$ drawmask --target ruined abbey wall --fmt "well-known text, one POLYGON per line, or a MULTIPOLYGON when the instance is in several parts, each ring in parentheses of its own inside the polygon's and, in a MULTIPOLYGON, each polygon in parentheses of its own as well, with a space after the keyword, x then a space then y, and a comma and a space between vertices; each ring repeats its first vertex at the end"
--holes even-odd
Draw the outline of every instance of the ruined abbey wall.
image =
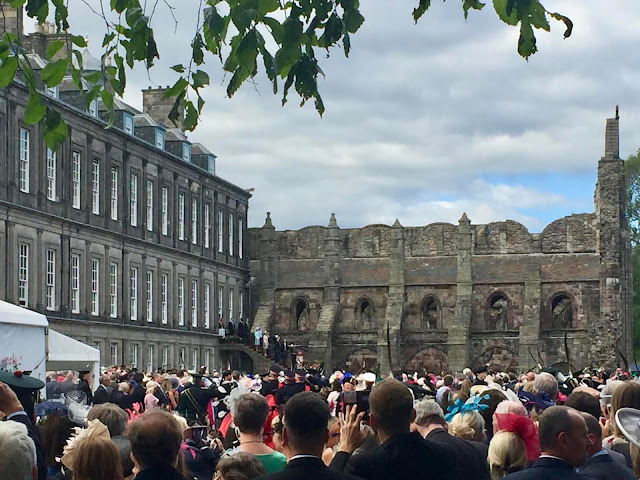
POLYGON ((621 365, 631 352, 631 330, 629 304, 629 235, 624 213, 624 167, 618 156, 618 118, 607 120, 605 155, 599 162, 594 213, 576 214, 551 222, 541 233, 530 233, 524 225, 510 220, 474 226, 464 214, 457 225, 438 223, 420 227, 372 225, 357 229, 341 229, 333 214, 327 227, 316 226, 294 231, 275 231, 269 215, 263 227, 251 230, 250 252, 253 288, 253 326, 276 332, 305 352, 306 359, 323 361, 332 368, 393 368, 439 370, 460 370, 466 366, 486 365, 522 370, 536 366, 568 363, 574 368, 621 365))

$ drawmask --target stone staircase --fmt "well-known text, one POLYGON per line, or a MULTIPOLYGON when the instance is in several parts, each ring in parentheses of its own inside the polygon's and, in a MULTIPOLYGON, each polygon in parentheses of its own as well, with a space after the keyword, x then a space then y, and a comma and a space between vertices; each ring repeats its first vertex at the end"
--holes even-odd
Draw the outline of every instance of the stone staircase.
POLYGON ((252 335, 257 327, 261 327, 262 332, 269 331, 274 317, 275 312, 275 308, 273 303, 260 303, 257 310, 252 327, 252 335))
POLYGON ((228 342, 230 343, 220 343, 219 348, 220 352, 242 352, 248 355, 252 359, 253 365, 253 373, 260 373, 264 371, 267 371, 273 362, 272 360, 257 352, 247 345, 240 343, 228 342))
POLYGON ((323 361, 328 365, 331 361, 331 339, 339 310, 339 302, 331 302, 329 303, 323 303, 321 312, 318 321, 316 329, 309 342, 309 349, 317 353, 321 353, 323 361))

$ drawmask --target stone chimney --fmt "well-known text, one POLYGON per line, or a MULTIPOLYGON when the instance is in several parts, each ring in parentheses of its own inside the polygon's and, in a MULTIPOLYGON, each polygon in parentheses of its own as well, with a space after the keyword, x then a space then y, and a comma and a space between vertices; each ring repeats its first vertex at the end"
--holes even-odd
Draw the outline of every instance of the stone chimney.
POLYGON ((173 107, 175 101, 175 97, 164 98, 165 93, 169 87, 163 87, 153 88, 149 85, 148 89, 142 91, 143 95, 143 113, 148 115, 153 119, 169 128, 178 128, 183 129, 184 111, 181 105, 179 109, 179 118, 176 126, 168 117, 173 107))
POLYGON ((55 41, 62 40, 64 45, 49 61, 54 62, 63 58, 67 58, 71 53, 71 48, 72 44, 69 33, 63 32, 57 33, 55 24, 44 22, 45 23, 36 25, 35 31, 23 39, 23 45, 26 50, 35 53, 46 60, 46 52, 48 47, 55 41))
POLYGON ((23 21, 23 14, 24 16, 23 8, 14 8, 9 5, 8 2, 0 1, 0 31, 16 34, 21 41, 24 36, 23 21))
POLYGON ((610 159, 619 159, 619 108, 616 106, 614 118, 610 118, 606 120, 605 143, 605 158, 610 159))

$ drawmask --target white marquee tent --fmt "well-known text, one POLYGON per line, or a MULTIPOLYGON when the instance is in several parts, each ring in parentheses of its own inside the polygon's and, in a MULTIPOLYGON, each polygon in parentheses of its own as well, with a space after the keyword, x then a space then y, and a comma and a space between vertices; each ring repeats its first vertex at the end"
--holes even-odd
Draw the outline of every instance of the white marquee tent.
POLYGON ((94 376, 92 390, 97 386, 100 368, 100 351, 96 349, 48 328, 49 323, 45 315, 2 301, 0 301, 0 362, 4 357, 17 358, 19 363, 19 369, 27 371, 32 370, 31 376, 45 381, 46 371, 57 370, 90 370, 94 376))

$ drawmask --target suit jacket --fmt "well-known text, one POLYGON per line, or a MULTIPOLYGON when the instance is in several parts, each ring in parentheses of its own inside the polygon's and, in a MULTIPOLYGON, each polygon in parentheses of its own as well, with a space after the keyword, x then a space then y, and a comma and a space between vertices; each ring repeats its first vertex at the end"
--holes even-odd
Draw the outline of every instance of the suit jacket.
POLYGON ((107 387, 103 385, 99 385, 94 393, 93 398, 93 404, 101 404, 111 402, 111 399, 113 391, 112 387, 107 387))
POLYGON ((560 459, 545 457, 540 457, 529 469, 507 475, 503 478, 510 480, 585 480, 585 478, 591 478, 586 475, 581 476, 566 462, 560 459))
POLYGON ((617 462, 608 454, 605 454, 594 457, 590 457, 586 462, 584 467, 579 471, 579 475, 591 477, 597 480, 636 480, 632 470, 625 465, 621 465, 617 462))
POLYGON ((334 470, 324 465, 321 459, 316 457, 302 457, 300 458, 295 458, 288 463, 281 471, 268 475, 258 477, 259 480, 362 480, 352 475, 334 470))
POLYGON ((443 429, 432 430, 425 438, 427 440, 442 443, 448 445, 455 452, 456 458, 455 470, 457 471, 460 478, 467 477, 476 480, 490 480, 490 475, 487 464, 488 446, 479 442, 468 441, 451 435, 443 429))
POLYGON ((408 479, 417 480, 446 480, 461 479, 455 470, 456 457, 454 452, 448 445, 423 439, 418 432, 397 434, 369 452, 351 456, 345 452, 338 452, 331 463, 330 468, 349 473, 366 480, 404 480, 408 479))
POLYGON ((42 449, 40 432, 37 426, 33 424, 27 415, 20 414, 12 417, 11 420, 26 426, 28 435, 34 442, 36 453, 36 461, 38 473, 38 480, 46 480, 47 474, 47 466, 42 449))

